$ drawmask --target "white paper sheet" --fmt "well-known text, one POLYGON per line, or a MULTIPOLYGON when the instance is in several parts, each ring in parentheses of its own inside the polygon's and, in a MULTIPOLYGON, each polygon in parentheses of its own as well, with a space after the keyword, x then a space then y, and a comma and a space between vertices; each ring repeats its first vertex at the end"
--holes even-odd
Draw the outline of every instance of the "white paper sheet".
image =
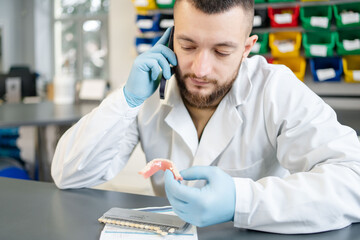
POLYGON ((360 83, 360 70, 354 70, 353 73, 353 77, 355 81, 359 81, 360 83))
POLYGON ((187 232, 179 234, 170 234, 166 236, 162 236, 158 234, 149 232, 139 231, 141 230, 127 229, 123 228, 113 225, 108 225, 107 223, 103 230, 100 237, 100 240, 133 240, 164 240, 198 240, 196 228, 195 226, 191 226, 191 227, 187 232))
POLYGON ((340 14, 341 16, 342 23, 345 25, 349 24, 356 23, 360 22, 360 14, 356 12, 345 12, 347 13, 342 13, 340 14))
POLYGON ((284 24, 291 23, 292 21, 292 15, 289 13, 286 13, 282 14, 275 14, 274 17, 274 21, 279 24, 284 24))
POLYGON ((310 51, 311 55, 316 56, 326 57, 327 55, 327 47, 323 45, 322 45, 312 44, 314 45, 310 45, 310 51))
POLYGON ((326 17, 322 17, 314 16, 310 18, 310 25, 314 27, 327 28, 329 24, 329 19, 326 17))
POLYGON ((336 73, 334 69, 332 68, 327 68, 325 69, 320 69, 316 70, 316 74, 317 74, 319 81, 323 81, 334 78, 335 76, 336 78, 336 73))
POLYGON ((259 53, 261 46, 261 44, 257 42, 253 45, 253 46, 251 50, 252 53, 259 53))

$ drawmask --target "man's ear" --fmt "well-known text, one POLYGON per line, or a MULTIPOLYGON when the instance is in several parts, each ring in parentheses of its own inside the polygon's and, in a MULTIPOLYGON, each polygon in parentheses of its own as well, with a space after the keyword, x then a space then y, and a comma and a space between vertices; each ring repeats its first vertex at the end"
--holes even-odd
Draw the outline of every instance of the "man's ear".
POLYGON ((248 37, 246 41, 245 42, 245 49, 243 55, 243 60, 249 56, 247 55, 249 55, 252 48, 258 39, 258 36, 257 35, 253 35, 249 37, 248 37))

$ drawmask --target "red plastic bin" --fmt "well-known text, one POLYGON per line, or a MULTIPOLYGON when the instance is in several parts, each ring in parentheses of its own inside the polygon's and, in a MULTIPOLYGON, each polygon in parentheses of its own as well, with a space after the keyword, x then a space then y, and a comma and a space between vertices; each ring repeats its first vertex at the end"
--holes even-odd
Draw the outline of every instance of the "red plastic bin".
POLYGON ((271 27, 294 27, 298 26, 299 16, 300 7, 298 5, 294 7, 276 8, 272 8, 270 5, 268 8, 268 16, 270 19, 270 23, 271 27))

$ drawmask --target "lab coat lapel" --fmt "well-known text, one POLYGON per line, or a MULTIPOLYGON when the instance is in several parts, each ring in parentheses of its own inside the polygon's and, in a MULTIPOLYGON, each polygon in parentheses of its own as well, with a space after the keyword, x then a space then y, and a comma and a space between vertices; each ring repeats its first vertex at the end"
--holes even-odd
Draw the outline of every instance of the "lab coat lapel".
POLYGON ((242 64, 237 78, 233 86, 229 92, 220 103, 216 111, 207 124, 202 135, 200 145, 198 141, 197 132, 193 122, 184 104, 180 95, 179 90, 174 77, 168 81, 168 85, 166 90, 164 104, 171 106, 172 108, 164 120, 184 141, 194 157, 193 165, 209 165, 215 160, 228 145, 239 127, 240 127, 243 121, 237 109, 237 107, 245 102, 251 90, 251 83, 247 73, 247 61, 245 60, 242 64))
POLYGON ((170 105, 172 108, 166 117, 165 121, 183 140, 192 153, 192 156, 194 156, 198 147, 198 140, 197 133, 196 129, 188 112, 181 98, 176 82, 175 78, 172 78, 168 83, 167 89, 170 91, 166 91, 165 96, 164 104, 170 105))
POLYGON ((200 142, 199 147, 194 159, 194 165, 210 165, 220 154, 224 150, 231 140, 239 127, 243 121, 234 106, 229 106, 229 104, 222 102, 224 106, 218 107, 218 108, 207 124, 203 132, 200 142))
POLYGON ((224 98, 219 105, 203 131, 198 150, 196 153, 193 164, 196 165, 210 165, 227 147, 243 122, 243 120, 237 108, 237 107, 245 102, 251 90, 251 83, 247 74, 247 66, 245 61, 241 67, 237 78, 233 86, 229 92, 224 98))

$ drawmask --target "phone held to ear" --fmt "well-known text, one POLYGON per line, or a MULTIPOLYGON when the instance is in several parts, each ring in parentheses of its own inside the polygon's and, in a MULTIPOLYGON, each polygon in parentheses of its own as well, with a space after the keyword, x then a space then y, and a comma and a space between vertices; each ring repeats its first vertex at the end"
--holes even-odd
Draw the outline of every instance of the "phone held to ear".
MULTIPOLYGON (((160 99, 164 99, 165 95, 166 80, 164 76, 162 75, 160 83, 159 94, 160 92, 160 99)), ((174 27, 171 28, 170 36, 168 42, 168 46, 172 51, 173 49, 173 39, 174 31, 174 27)), ((174 67, 170 65, 171 75, 175 74, 174 73, 174 67)))

